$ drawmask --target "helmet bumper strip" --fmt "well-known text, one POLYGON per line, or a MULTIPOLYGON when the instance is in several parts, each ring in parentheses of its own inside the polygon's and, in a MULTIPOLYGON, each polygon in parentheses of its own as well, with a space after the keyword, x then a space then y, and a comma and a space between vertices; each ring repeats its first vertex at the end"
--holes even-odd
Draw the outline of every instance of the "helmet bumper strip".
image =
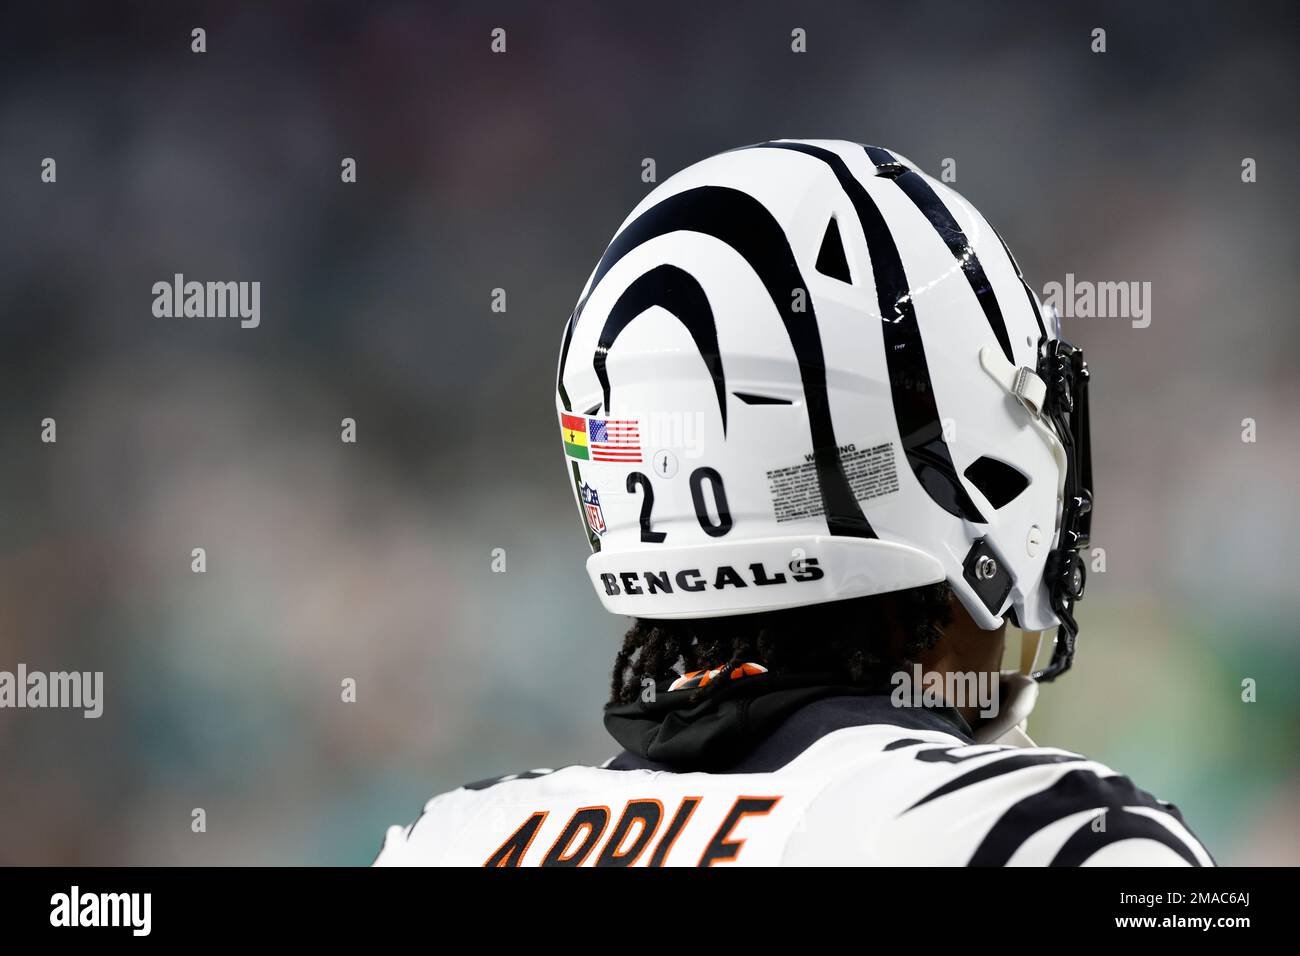
POLYGON ((936 583, 945 580, 945 569, 937 559, 916 547, 884 540, 822 535, 809 535, 750 540, 634 553, 597 552, 586 561, 587 572, 606 610, 616 614, 652 619, 695 618, 735 615, 849 599, 936 583))

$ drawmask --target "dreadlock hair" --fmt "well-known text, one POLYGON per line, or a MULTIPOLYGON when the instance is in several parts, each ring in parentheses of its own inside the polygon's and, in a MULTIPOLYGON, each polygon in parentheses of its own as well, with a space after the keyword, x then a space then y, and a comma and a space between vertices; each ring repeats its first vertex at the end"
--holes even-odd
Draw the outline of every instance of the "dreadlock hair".
MULTIPOLYGON (((831 679, 850 684, 886 688, 895 670, 911 667, 920 654, 934 646, 942 629, 952 623, 951 588, 943 582, 907 590, 817 605, 726 617, 676 620, 635 619, 625 638, 612 672, 611 704, 633 703, 639 697, 645 677, 656 683, 693 671, 722 667, 724 675, 746 662, 759 663, 771 673, 828 675, 831 679)), ((696 694, 705 694, 726 684, 722 679, 703 685, 696 694)))

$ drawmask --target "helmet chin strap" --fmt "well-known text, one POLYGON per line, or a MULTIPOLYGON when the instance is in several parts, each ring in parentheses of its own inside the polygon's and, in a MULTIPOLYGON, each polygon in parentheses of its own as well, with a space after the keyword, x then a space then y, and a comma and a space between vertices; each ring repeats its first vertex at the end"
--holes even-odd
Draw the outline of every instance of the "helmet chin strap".
POLYGON ((1043 634, 1043 631, 1031 631, 1021 630, 1021 648, 1019 672, 1027 676, 1032 676, 1039 651, 1043 634))
POLYGON ((1030 677, 1015 671, 1002 671, 999 689, 999 711, 997 715, 981 723, 974 729, 973 738, 977 744, 991 744, 1005 746, 1029 747, 1036 746, 1027 733, 1027 720, 1035 705, 1040 686, 1030 677))
POLYGON ((1004 746, 1029 747, 1037 746, 1027 733, 1028 719, 1036 703, 1039 687, 1033 677, 1035 664, 1044 632, 1021 630, 1020 670, 1005 670, 1000 672, 999 689, 999 711, 997 715, 977 725, 972 732, 975 743, 1004 746))

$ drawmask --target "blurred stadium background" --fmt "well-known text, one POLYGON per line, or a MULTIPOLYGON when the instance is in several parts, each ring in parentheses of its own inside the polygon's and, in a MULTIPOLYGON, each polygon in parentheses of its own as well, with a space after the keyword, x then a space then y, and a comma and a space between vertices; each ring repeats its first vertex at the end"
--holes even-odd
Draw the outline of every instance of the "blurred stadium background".
POLYGON ((1152 326, 1136 330, 1124 319, 1078 320, 1068 328, 1091 358, 1098 500, 1094 542, 1107 550, 1107 573, 1092 576, 1076 670, 1044 693, 1030 730, 1040 742, 1088 752, 1177 804, 1222 863, 1300 863, 1300 705, 1295 568, 1300 431, 1297 427, 1297 6, 1220 3, 1070 5, 1021 3, 463 4, 26 4, 7 8, 0 52, 0 666, 105 671, 105 714, 0 710, 0 863, 367 864, 389 824, 409 822, 431 794, 483 776, 608 757, 600 711, 622 623, 601 613, 580 568, 586 551, 564 474, 551 401, 554 358, 564 320, 610 234, 645 191, 640 161, 653 156, 660 178, 723 148, 781 136, 847 138, 896 148, 933 173, 954 157, 958 188, 1002 230, 1036 289, 1065 277, 1152 282, 1152 326), (153 318, 151 285, 179 271, 192 278, 262 281, 262 324, 153 318), (359 183, 339 183, 341 157, 357 157, 359 183), (209 573, 191 574, 190 549, 207 548, 209 573), (358 444, 338 441, 343 416, 357 418, 358 444), (508 53, 489 53, 491 28, 507 29, 508 53), (39 443, 43 417, 58 420, 58 444, 39 443), (57 159, 58 185, 40 183, 39 162, 57 159), (808 30, 808 54, 790 53, 792 28, 808 30), (1258 160, 1259 183, 1241 183, 1242 157, 1258 160), (189 52, 194 26, 208 30, 208 53, 189 52), (1107 29, 1108 53, 1089 52, 1092 28, 1107 29), (358 702, 339 702, 342 678, 358 680, 358 702), (508 573, 490 573, 491 549, 506 549, 508 573), (489 311, 492 288, 507 289, 508 312, 489 311), (207 834, 190 833, 193 807, 207 810, 207 834), (1258 703, 1240 702, 1245 677, 1259 680, 1258 703), (1258 442, 1240 440, 1245 417, 1258 420, 1258 442))

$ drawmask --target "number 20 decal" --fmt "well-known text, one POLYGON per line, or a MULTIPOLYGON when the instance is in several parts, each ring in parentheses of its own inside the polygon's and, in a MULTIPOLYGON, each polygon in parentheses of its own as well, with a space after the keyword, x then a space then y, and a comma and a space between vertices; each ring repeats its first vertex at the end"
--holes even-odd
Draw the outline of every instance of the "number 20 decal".
MULTIPOLYGON (((692 472, 689 480, 695 512, 701 528, 711 537, 721 537, 731 530, 733 523, 722 479, 718 471, 710 467, 701 467, 692 472), (717 514, 717 522, 715 523, 705 500, 703 484, 709 484, 717 514)), ((649 478, 641 472, 633 472, 628 475, 626 486, 628 493, 634 493, 639 486, 643 496, 640 518, 640 540, 645 543, 660 543, 666 539, 666 532, 653 531, 651 524, 651 515, 654 503, 654 494, 649 478)))
POLYGON ((628 493, 634 493, 639 484, 643 494, 643 498, 640 516, 640 540, 644 543, 659 543, 666 539, 666 532, 658 532, 651 529, 651 513, 654 501, 653 489, 647 476, 639 472, 633 472, 627 477, 626 486, 628 493))

